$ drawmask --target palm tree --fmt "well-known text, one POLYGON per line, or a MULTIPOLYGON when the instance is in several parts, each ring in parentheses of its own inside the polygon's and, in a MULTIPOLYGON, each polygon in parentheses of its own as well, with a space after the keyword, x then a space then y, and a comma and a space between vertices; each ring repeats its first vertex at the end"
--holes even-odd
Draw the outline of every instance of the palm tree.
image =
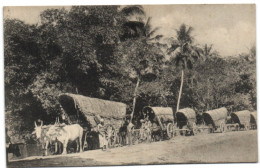
MULTIPOLYGON (((146 15, 145 17, 145 12, 142 6, 136 5, 132 5, 134 6, 130 6, 124 7, 121 11, 121 12, 125 18, 125 22, 122 27, 123 31, 121 38, 122 41, 126 41, 133 40, 129 43, 135 42, 140 44, 141 45, 150 47, 151 49, 152 50, 156 52, 160 51, 160 47, 165 46, 158 41, 164 36, 160 35, 156 35, 156 32, 160 29, 157 27, 153 29, 152 30, 151 21, 151 17, 147 17, 146 23, 145 21, 146 15), (133 16, 135 16, 134 20, 133 16), (130 18, 132 19, 127 19, 130 18)), ((141 81, 141 77, 148 74, 149 73, 154 73, 150 71, 153 69, 146 59, 141 62, 143 63, 142 68, 137 68, 141 72, 137 72, 136 75, 137 80, 133 95, 133 106, 131 114, 131 118, 130 121, 132 121, 134 112, 135 110, 136 100, 139 86, 141 81)), ((150 59, 152 59, 152 54, 150 59)), ((161 55, 163 55, 162 53, 161 51, 161 55)))
POLYGON ((177 67, 181 65, 181 83, 179 92, 177 105, 176 112, 180 111, 179 110, 180 101, 182 92, 184 77, 185 68, 186 69, 192 69, 193 61, 200 57, 201 53, 201 49, 193 45, 194 40, 192 36, 191 35, 192 30, 193 32, 193 28, 189 26, 188 28, 185 24, 182 24, 178 30, 176 30, 177 35, 177 39, 171 38, 170 41, 171 45, 167 50, 168 53, 171 57, 171 61, 175 63, 177 67))
MULTIPOLYGON (((219 54, 215 51, 213 51, 213 44, 211 44, 209 45, 205 44, 202 49, 202 55, 204 59, 204 61, 207 59, 211 59, 211 58, 216 56, 219 54)), ((207 103, 206 101, 207 106, 206 104, 207 111, 210 109, 209 105, 210 97, 210 91, 209 93, 210 87, 209 88, 210 82, 210 78, 208 78, 207 81, 207 103)))
POLYGON ((218 55, 219 54, 215 51, 213 51, 213 44, 208 45, 206 44, 205 44, 202 49, 202 57, 203 55, 204 59, 211 58, 218 55))

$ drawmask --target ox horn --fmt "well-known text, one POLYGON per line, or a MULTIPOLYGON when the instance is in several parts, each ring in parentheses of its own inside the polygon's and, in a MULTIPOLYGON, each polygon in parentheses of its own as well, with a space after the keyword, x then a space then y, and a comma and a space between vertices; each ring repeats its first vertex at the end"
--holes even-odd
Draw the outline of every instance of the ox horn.
POLYGON ((41 128, 43 125, 43 121, 41 121, 41 128))
POLYGON ((36 121, 34 121, 35 127, 37 127, 36 121))

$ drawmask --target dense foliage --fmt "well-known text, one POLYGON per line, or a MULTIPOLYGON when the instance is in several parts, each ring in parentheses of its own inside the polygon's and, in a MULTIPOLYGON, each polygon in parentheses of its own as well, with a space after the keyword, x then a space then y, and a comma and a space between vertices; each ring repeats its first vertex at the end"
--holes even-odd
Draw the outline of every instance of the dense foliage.
POLYGON ((123 102, 128 105, 128 113, 134 112, 136 121, 141 114, 140 110, 145 106, 169 106, 176 110, 181 81, 181 71, 184 70, 185 74, 179 108, 190 107, 195 109, 198 113, 225 106, 231 111, 247 109, 252 110, 256 109, 256 51, 255 47, 246 53, 231 57, 223 57, 213 50, 212 45, 201 45, 192 43, 193 39, 191 32, 192 28, 183 25, 177 31, 178 37, 163 37, 171 40, 171 46, 167 49, 165 44, 160 44, 162 35, 157 34, 157 28, 152 29, 150 22, 151 18, 145 16, 142 6, 130 6, 123 8, 116 6, 99 6, 79 7, 75 6, 68 11, 64 9, 49 9, 41 13, 41 23, 37 25, 29 25, 19 20, 13 19, 5 19, 4 24, 5 104, 6 124, 13 135, 23 136, 33 130, 33 122, 40 117, 47 124, 55 121, 55 117, 60 114, 61 108, 57 99, 60 93, 69 92, 104 99, 123 102), (196 56, 197 53, 201 56, 191 62, 188 58, 196 56), (184 66, 177 66, 181 60, 184 66), (171 52, 176 52, 174 57, 171 52), (170 55, 165 51, 170 51, 170 55))

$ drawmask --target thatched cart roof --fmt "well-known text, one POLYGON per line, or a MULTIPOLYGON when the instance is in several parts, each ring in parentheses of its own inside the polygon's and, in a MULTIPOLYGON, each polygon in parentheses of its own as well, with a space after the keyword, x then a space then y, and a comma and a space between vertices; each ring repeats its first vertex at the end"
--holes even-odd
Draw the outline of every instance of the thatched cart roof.
POLYGON ((224 107, 217 109, 208 111, 204 113, 203 112, 203 117, 205 122, 207 125, 212 124, 214 126, 220 126, 220 123, 223 122, 225 123, 227 119, 227 112, 228 112, 226 108, 224 107))
POLYGON ((243 110, 245 111, 232 112, 231 115, 232 120, 236 123, 241 124, 249 124, 250 122, 250 112, 247 110, 243 110))
POLYGON ((156 116, 160 118, 161 119, 163 119, 163 121, 168 121, 172 122, 174 120, 172 108, 168 107, 155 107, 147 106, 143 108, 143 112, 147 114, 148 113, 154 113, 155 115, 156 116))
POLYGON ((98 115, 105 119, 105 124, 110 124, 120 125, 123 118, 125 117, 126 113, 126 104, 118 102, 111 101, 99 99, 97 98, 92 98, 81 95, 66 93, 59 96, 59 101, 65 111, 69 116, 72 115, 77 115, 79 118, 79 113, 83 114, 82 115, 90 125, 92 127, 96 126, 97 123, 95 122, 94 118, 97 114, 98 115))
POLYGON ((257 111, 253 111, 255 112, 251 112, 250 115, 251 117, 250 122, 256 124, 257 124, 257 111))
POLYGON ((176 114, 177 123, 179 126, 183 125, 187 125, 192 126, 195 122, 196 124, 196 113, 193 109, 189 108, 183 108, 185 109, 180 109, 176 114))
POLYGON ((188 119, 196 119, 196 113, 193 109, 189 108, 183 108, 185 109, 180 109, 176 114, 176 115, 181 114, 186 115, 184 116, 188 119))

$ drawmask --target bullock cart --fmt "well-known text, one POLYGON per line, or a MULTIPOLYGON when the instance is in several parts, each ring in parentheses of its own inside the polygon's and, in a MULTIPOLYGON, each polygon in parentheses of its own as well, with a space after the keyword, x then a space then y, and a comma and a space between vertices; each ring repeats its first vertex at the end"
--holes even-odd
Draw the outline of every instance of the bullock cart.
POLYGON ((226 108, 224 107, 217 109, 208 111, 204 113, 203 114, 203 118, 205 123, 209 128, 211 133, 212 132, 218 131, 222 133, 226 131, 226 127, 227 113, 228 112, 226 108))
POLYGON ((147 136, 152 136, 151 137, 151 139, 157 141, 157 140, 161 140, 165 138, 170 138, 172 137, 172 133, 173 123, 174 121, 172 108, 168 107, 155 107, 147 106, 143 108, 144 119, 142 120, 148 120, 150 123, 150 135, 149 134, 148 132, 147 136))
POLYGON ((85 134, 84 139, 83 148, 91 149, 95 149, 99 148, 98 141, 97 126, 100 118, 104 119, 106 138, 108 141, 108 147, 112 147, 119 143, 118 137, 118 133, 119 129, 123 124, 126 113, 126 104, 118 102, 111 101, 88 97, 81 95, 66 93, 59 96, 59 101, 64 110, 67 119, 72 123, 77 123, 81 125, 84 129, 85 134))
POLYGON ((239 124, 234 122, 234 121, 231 116, 228 116, 227 118, 226 125, 227 131, 238 131, 239 129, 239 124))
POLYGON ((250 112, 250 125, 251 129, 257 129, 257 111, 253 111, 255 112, 250 112))
POLYGON ((232 112, 230 116, 231 116, 231 118, 232 122, 236 124, 236 130, 239 130, 240 127, 240 129, 243 128, 245 130, 249 130, 250 126, 250 112, 247 110, 243 110, 245 111, 232 112))
POLYGON ((176 135, 180 135, 178 134, 185 135, 189 135, 187 134, 193 135, 197 134, 198 130, 198 127, 196 125, 196 114, 194 110, 190 108, 183 108, 185 109, 180 109, 176 114, 176 119, 177 123, 175 125, 173 129, 176 135))

